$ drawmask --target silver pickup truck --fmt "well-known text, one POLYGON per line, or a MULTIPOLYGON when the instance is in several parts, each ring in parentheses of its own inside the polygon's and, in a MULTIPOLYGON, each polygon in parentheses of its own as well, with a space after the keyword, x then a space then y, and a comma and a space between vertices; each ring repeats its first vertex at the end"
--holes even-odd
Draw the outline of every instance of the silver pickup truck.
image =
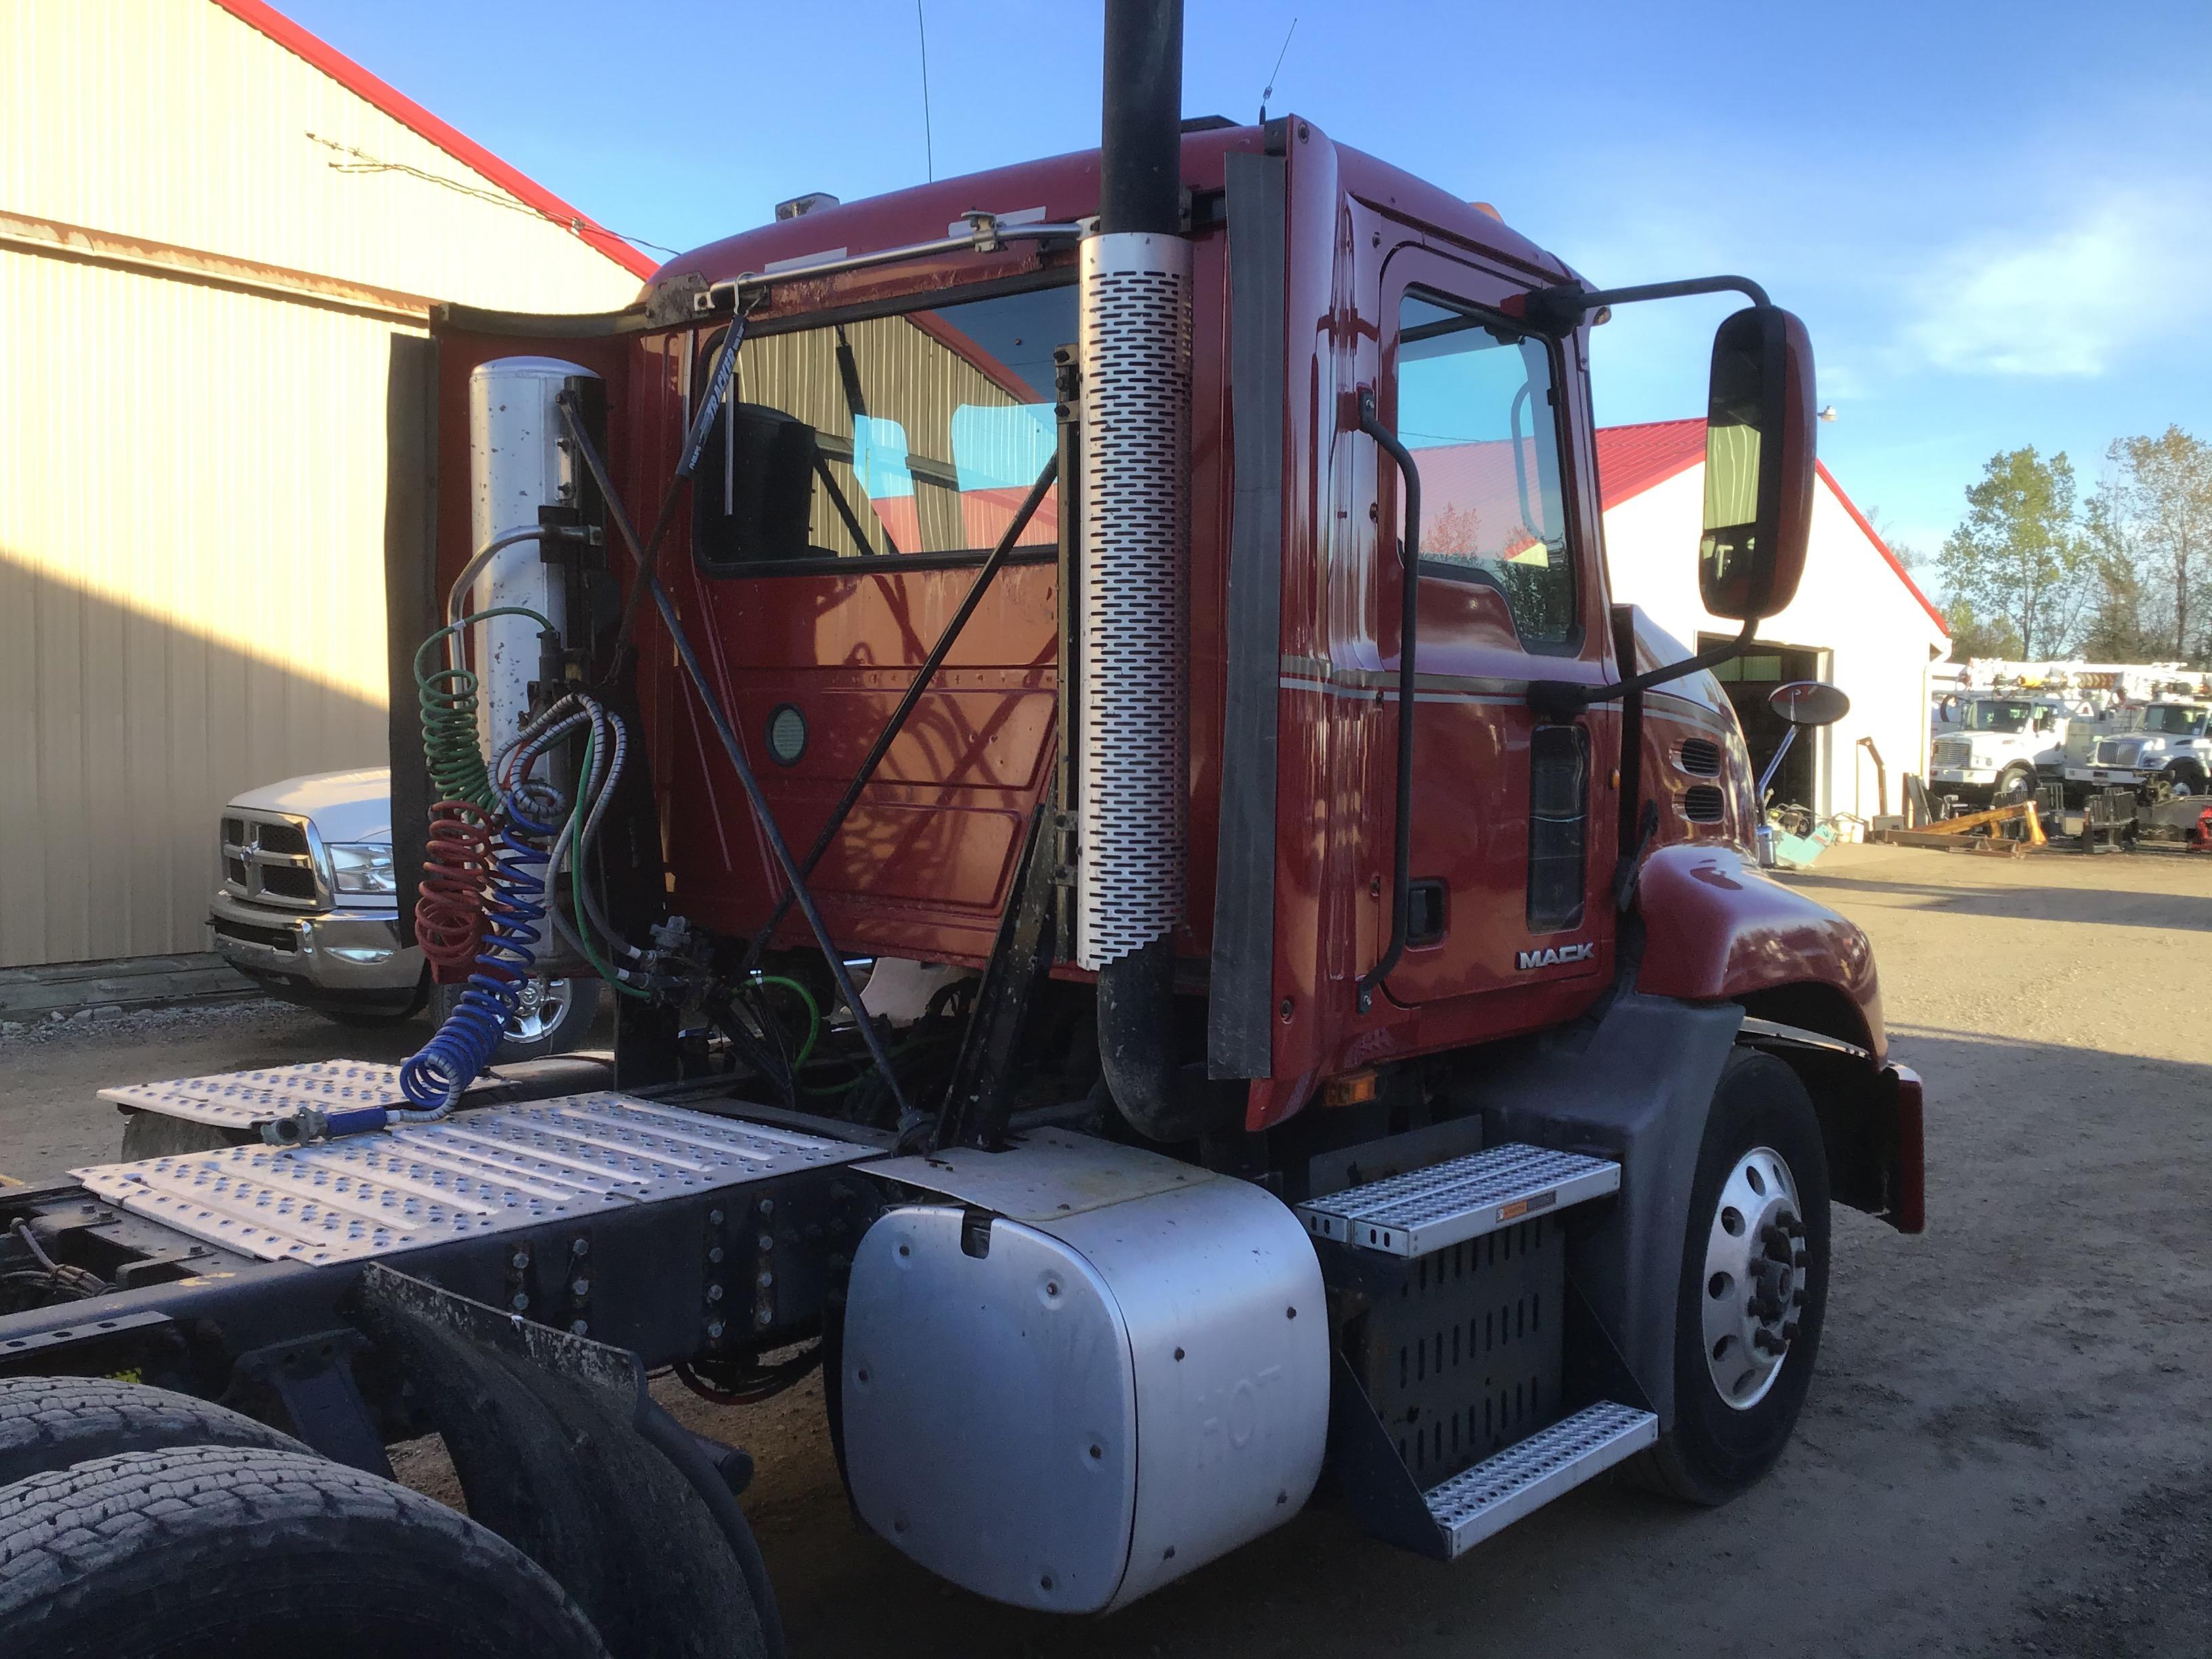
MULTIPOLYGON (((387 769, 379 768, 312 775, 246 792, 224 806, 219 830, 223 878, 210 903, 215 949, 274 995, 351 1026, 391 1024, 428 1010, 441 1020, 458 997, 459 988, 433 985, 420 950, 399 944, 387 769)), ((596 979, 538 978, 528 983, 496 1059, 507 1062, 574 1049, 584 1041, 598 1010, 601 988, 596 979)))

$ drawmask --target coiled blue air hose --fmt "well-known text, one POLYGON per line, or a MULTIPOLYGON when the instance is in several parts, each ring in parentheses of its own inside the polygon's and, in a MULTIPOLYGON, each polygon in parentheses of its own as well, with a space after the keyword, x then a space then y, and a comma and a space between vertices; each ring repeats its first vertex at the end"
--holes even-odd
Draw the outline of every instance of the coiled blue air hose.
MULTIPOLYGON (((465 991, 435 1035, 399 1069, 401 1091, 422 1111, 441 1115, 488 1066, 519 1005, 520 988, 533 970, 547 900, 545 871, 556 825, 540 822, 530 814, 544 810, 536 800, 526 802, 527 786, 504 797, 504 823, 489 873, 483 946, 465 991)), ((416 1118, 416 1113, 393 1112, 402 1121, 416 1118)))

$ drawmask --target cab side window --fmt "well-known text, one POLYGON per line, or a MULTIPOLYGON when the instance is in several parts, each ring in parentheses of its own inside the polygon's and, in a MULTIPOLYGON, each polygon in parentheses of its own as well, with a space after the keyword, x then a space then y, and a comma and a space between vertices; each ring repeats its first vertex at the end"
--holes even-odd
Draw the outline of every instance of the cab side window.
POLYGON ((1437 295, 1409 291, 1401 301, 1397 368, 1397 429, 1418 465, 1422 498, 1419 570, 1422 578, 1481 583, 1501 591, 1524 646, 1560 647, 1572 644, 1576 632, 1576 589, 1560 479, 1561 443, 1551 345, 1542 338, 1519 331, 1504 320, 1437 295))

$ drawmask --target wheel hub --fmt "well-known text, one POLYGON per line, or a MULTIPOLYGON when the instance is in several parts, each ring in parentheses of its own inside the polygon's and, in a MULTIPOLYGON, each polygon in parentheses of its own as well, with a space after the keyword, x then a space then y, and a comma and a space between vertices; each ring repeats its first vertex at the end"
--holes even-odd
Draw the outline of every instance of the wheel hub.
POLYGON ((1807 1299, 1808 1266, 1805 1231, 1794 1179, 1785 1161, 1771 1148, 1757 1147, 1740 1158, 1723 1186, 1711 1224, 1705 1267, 1703 1331, 1708 1370, 1717 1391, 1731 1407, 1746 1411, 1757 1404, 1771 1388, 1799 1333, 1799 1317, 1807 1299))
POLYGON ((510 1041, 526 1042, 537 1041, 561 1020, 568 1003, 569 986, 567 980, 534 976, 524 981, 519 988, 515 1012, 507 1024, 506 1033, 510 1041))

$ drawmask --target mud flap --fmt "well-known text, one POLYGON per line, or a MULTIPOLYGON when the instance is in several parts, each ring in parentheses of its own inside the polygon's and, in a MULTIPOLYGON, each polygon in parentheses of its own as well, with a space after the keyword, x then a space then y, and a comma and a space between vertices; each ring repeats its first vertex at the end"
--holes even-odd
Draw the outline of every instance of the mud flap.
POLYGON ((783 1639, 765 1569, 741 1510, 704 1445, 652 1400, 636 1354, 522 1320, 372 1262, 364 1270, 353 1316, 386 1352, 398 1360, 448 1448, 471 1516, 536 1560, 579 1604, 617 1659, 781 1658, 783 1639))

